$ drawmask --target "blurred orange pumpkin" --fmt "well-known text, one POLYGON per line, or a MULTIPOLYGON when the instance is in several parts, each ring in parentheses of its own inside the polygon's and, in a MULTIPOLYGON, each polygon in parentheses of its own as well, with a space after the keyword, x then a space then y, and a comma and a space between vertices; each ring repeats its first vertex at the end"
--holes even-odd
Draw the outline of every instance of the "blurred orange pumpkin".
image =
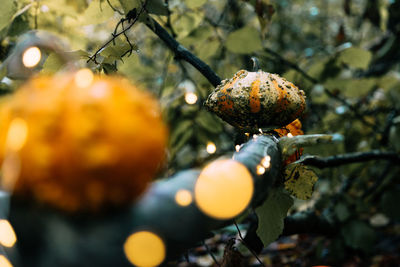
POLYGON ((158 103, 147 93, 140 90, 121 77, 93 76, 87 68, 77 72, 60 74, 55 76, 39 76, 29 81, 3 104, 0 114, 0 161, 2 165, 2 176, 1 183, 3 187, 13 191, 15 195, 34 199, 41 203, 45 203, 66 211, 95 212, 109 208, 128 204, 135 200, 144 190, 157 171, 164 158, 167 135, 167 130, 161 119, 158 103))

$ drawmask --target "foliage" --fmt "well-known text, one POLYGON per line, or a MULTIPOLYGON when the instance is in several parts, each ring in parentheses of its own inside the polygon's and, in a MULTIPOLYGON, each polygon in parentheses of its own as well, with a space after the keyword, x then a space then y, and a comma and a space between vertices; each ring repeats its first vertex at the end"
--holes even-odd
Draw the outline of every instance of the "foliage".
POLYGON ((293 199, 285 192, 279 188, 272 191, 267 199, 263 204, 263 205, 256 209, 256 212, 259 218, 259 226, 257 232, 265 247, 266 246, 277 239, 282 232, 284 227, 284 219, 287 215, 288 210, 293 204, 293 199))
MULTIPOLYGON (((358 151, 378 150, 399 152, 400 68, 399 1, 377 1, 361 0, 329 1, 302 0, 298 1, 257 0, 245 1, 235 0, 215 1, 173 0, 167 1, 155 0, 149 2, 148 11, 152 17, 167 29, 181 44, 208 64, 223 79, 232 77, 239 69, 251 69, 250 56, 258 56, 263 70, 281 75, 307 93, 307 113, 301 119, 305 133, 341 133, 344 137, 343 145, 325 145, 306 148, 304 154, 325 156, 358 151)), ((2 63, 16 43, 18 36, 32 29, 49 30, 70 45, 69 52, 78 56, 77 65, 87 65, 95 72, 106 73, 116 72, 141 83, 160 99, 164 117, 170 128, 168 169, 160 175, 168 175, 181 169, 200 166, 212 158, 233 150, 236 130, 202 108, 202 104, 213 88, 199 72, 173 54, 145 25, 147 13, 140 14, 139 21, 125 35, 121 35, 102 50, 102 45, 110 39, 118 22, 134 8, 139 12, 141 1, 113 0, 39 0, 3 0, 0 15, 0 59, 2 63), (185 102, 185 94, 196 93, 198 98, 195 104, 185 102), (216 143, 216 154, 207 154, 206 147, 209 142, 216 143), (98 50, 97 63, 87 58, 98 50)), ((309 208, 342 225, 340 241, 358 251, 368 251, 381 234, 390 233, 398 234, 399 213, 394 204, 398 202, 399 167, 392 162, 382 160, 371 163, 354 164, 315 171, 319 179, 315 186, 315 193, 307 203, 296 200, 291 212, 309 208), (369 221, 376 215, 384 215, 388 223, 377 226, 369 221)), ((48 54, 42 72, 52 73, 61 68, 61 64, 53 54, 48 54)), ((0 93, 16 89, 20 82, 3 79, 6 71, 3 67, 0 72, 0 93)), ((337 265, 340 258, 322 252, 314 256, 337 265)), ((339 247, 344 258, 344 247, 333 243, 326 248, 332 252, 339 247)), ((278 236, 278 230, 264 238, 265 245, 278 236)), ((309 187, 296 194, 300 198, 309 198, 309 187)), ((130 20, 123 23, 124 27, 129 26, 130 20)), ((268 231, 261 225, 258 231, 268 231)))

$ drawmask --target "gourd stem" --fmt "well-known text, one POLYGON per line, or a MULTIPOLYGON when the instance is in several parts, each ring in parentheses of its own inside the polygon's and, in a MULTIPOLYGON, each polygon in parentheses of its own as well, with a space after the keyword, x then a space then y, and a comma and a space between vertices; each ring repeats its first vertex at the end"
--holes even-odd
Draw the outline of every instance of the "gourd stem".
POLYGON ((260 67, 258 58, 254 57, 251 57, 251 60, 253 64, 252 69, 253 72, 256 72, 260 70, 260 67))

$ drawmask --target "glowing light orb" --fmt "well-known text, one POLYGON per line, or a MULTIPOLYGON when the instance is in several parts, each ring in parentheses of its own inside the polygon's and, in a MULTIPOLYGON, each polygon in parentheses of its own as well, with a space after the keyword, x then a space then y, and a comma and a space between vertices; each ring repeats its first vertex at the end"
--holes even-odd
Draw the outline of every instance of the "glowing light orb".
POLYGON ((34 47, 30 47, 24 51, 23 55, 22 56, 22 62, 24 66, 28 68, 32 68, 34 67, 40 62, 41 58, 41 52, 39 48, 35 46, 34 47))
POLYGON ((14 118, 10 124, 7 135, 6 144, 7 149, 12 149, 10 150, 16 151, 20 150, 22 148, 26 142, 28 134, 28 128, 27 124, 24 119, 18 118, 14 118))
POLYGON ((81 88, 85 88, 91 85, 93 81, 94 77, 94 76, 91 70, 87 68, 85 68, 76 72, 75 75, 74 80, 76 85, 81 88))
POLYGON ((293 136, 293 134, 292 133, 288 133, 287 136, 288 138, 292 138, 293 136))
POLYGON ((264 167, 261 165, 257 165, 256 169, 256 173, 259 175, 260 175, 264 174, 266 170, 265 167, 264 167))
POLYGON ((151 232, 145 231, 140 231, 133 234, 129 236, 125 242, 124 247, 124 251, 127 258, 131 263, 137 266, 144 267, 156 266, 162 263, 165 258, 166 253, 166 249, 164 243, 161 238, 157 235, 151 232))
MULTIPOLYGON (((11 225, 7 220, 1 219, 0 222, 0 244, 1 244, 6 247, 13 247, 17 239, 13 229, 11 225)), ((4 266, 2 265, 0 264, 0 266, 4 266)))
POLYGON ((212 142, 208 142, 206 148, 207 153, 212 154, 214 154, 216 151, 216 145, 212 142))
POLYGON ((249 204, 253 195, 254 187, 252 176, 246 167, 239 162, 229 159, 225 159, 215 161, 205 167, 200 174, 196 182, 194 191, 196 203, 201 211, 210 216, 219 219, 230 219, 240 214, 249 204))
POLYGON ((12 267, 12 265, 4 255, 0 255, 0 266, 3 267, 12 267))
POLYGON ((185 99, 186 103, 191 104, 195 104, 197 102, 198 98, 198 97, 195 93, 191 92, 187 92, 186 94, 185 92, 185 99))
POLYGON ((193 200, 192 194, 189 190, 181 189, 177 191, 175 195, 175 200, 178 205, 183 206, 187 206, 191 204, 193 200))
POLYGON ((261 165, 265 168, 269 168, 270 166, 271 157, 268 155, 264 157, 261 161, 261 165))
POLYGON ((241 146, 240 145, 236 145, 235 147, 235 151, 238 152, 240 151, 241 146))

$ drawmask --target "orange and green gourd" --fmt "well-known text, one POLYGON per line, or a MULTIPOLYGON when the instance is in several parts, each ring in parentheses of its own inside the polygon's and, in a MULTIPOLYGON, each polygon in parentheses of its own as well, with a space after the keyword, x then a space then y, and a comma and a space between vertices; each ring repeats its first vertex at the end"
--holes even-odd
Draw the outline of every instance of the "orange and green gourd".
POLYGON ((248 132, 258 132, 258 129, 272 129, 281 127, 286 125, 302 115, 306 107, 304 91, 300 90, 292 83, 276 74, 269 73, 259 70, 255 72, 251 72, 244 70, 240 70, 231 79, 222 81, 220 85, 211 93, 205 103, 206 108, 218 115, 218 116, 235 127, 248 132))

